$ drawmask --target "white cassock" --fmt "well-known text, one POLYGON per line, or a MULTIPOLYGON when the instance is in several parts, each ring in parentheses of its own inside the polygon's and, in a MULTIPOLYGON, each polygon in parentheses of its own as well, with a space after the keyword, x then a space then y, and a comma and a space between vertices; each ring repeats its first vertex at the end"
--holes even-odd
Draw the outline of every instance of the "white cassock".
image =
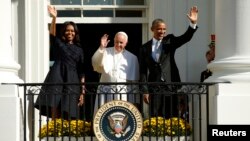
MULTIPOLYGON (((117 53, 114 48, 115 47, 110 47, 108 48, 100 49, 100 48, 96 51, 92 58, 92 65, 95 71, 102 74, 101 75, 100 82, 137 82, 139 79, 139 65, 138 60, 136 56, 130 52, 126 50, 121 51, 123 52, 117 53)), ((139 98, 139 94, 138 93, 138 98, 135 98, 134 95, 130 95, 132 94, 127 95, 127 93, 132 93, 132 91, 136 90, 136 87, 131 85, 112 85, 114 86, 106 85, 99 85, 97 91, 98 94, 96 96, 94 113, 97 113, 96 112, 100 106, 109 101, 114 100, 122 100, 129 101, 133 103, 134 103, 138 102, 139 98)))

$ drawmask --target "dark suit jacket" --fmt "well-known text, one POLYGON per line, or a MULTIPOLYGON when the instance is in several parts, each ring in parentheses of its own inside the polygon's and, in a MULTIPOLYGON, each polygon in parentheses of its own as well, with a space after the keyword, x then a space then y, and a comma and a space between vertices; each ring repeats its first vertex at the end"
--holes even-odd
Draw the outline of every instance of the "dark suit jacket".
MULTIPOLYGON (((140 81, 143 82, 159 82, 163 81, 170 82, 180 82, 179 70, 178 69, 174 58, 177 47, 178 48, 189 41, 190 41, 198 27, 195 29, 189 26, 186 32, 182 35, 177 37, 172 34, 169 34, 163 38, 162 43, 162 49, 160 57, 159 62, 156 62, 152 56, 152 39, 145 43, 145 45, 144 43, 140 49, 139 61, 140 67, 140 81)), ((147 87, 144 87, 144 92, 148 92, 147 87)))
POLYGON ((202 71, 200 79, 200 82, 205 82, 203 81, 212 75, 212 73, 209 69, 205 69, 207 70, 202 71))

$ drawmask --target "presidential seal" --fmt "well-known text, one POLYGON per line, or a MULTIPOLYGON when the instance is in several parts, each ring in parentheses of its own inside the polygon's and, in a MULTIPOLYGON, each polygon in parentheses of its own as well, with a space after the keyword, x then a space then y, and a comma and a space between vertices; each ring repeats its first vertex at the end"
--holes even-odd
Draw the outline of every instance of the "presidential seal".
POLYGON ((98 109, 98 110, 94 117, 93 124, 93 128, 96 138, 100 141, 138 141, 140 138, 142 131, 143 126, 143 122, 141 114, 137 108, 131 103, 126 101, 116 100, 114 100, 106 103, 98 109))

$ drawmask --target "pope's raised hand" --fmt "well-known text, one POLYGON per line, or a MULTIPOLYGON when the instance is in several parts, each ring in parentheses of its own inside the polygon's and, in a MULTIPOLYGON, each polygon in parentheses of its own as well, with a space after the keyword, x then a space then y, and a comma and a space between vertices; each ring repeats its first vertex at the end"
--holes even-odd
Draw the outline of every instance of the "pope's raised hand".
POLYGON ((108 44, 110 41, 109 39, 108 41, 108 34, 104 34, 101 39, 100 44, 101 49, 102 48, 106 48, 108 44))

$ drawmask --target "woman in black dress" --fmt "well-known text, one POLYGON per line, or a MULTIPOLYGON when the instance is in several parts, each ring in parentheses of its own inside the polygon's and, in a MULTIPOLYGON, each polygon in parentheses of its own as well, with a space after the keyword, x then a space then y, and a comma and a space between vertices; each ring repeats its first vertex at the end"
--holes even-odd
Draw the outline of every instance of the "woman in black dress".
POLYGON ((52 119, 59 118, 79 118, 80 109, 79 106, 82 106, 84 102, 84 95, 85 93, 84 88, 80 85, 67 85, 67 83, 72 83, 76 84, 85 82, 83 70, 83 65, 84 57, 83 50, 80 45, 80 41, 79 32, 77 27, 75 23, 70 21, 63 24, 61 33, 60 38, 56 38, 56 22, 57 12, 55 8, 51 6, 48 6, 48 10, 52 18, 50 29, 50 42, 55 52, 55 61, 53 65, 47 75, 44 82, 46 84, 42 86, 39 96, 36 101, 35 106, 39 111, 40 109, 40 114, 45 116, 52 117, 52 119), (57 83, 65 83, 65 85, 53 85, 57 83), (45 85, 47 84, 53 84, 51 85, 45 85))

